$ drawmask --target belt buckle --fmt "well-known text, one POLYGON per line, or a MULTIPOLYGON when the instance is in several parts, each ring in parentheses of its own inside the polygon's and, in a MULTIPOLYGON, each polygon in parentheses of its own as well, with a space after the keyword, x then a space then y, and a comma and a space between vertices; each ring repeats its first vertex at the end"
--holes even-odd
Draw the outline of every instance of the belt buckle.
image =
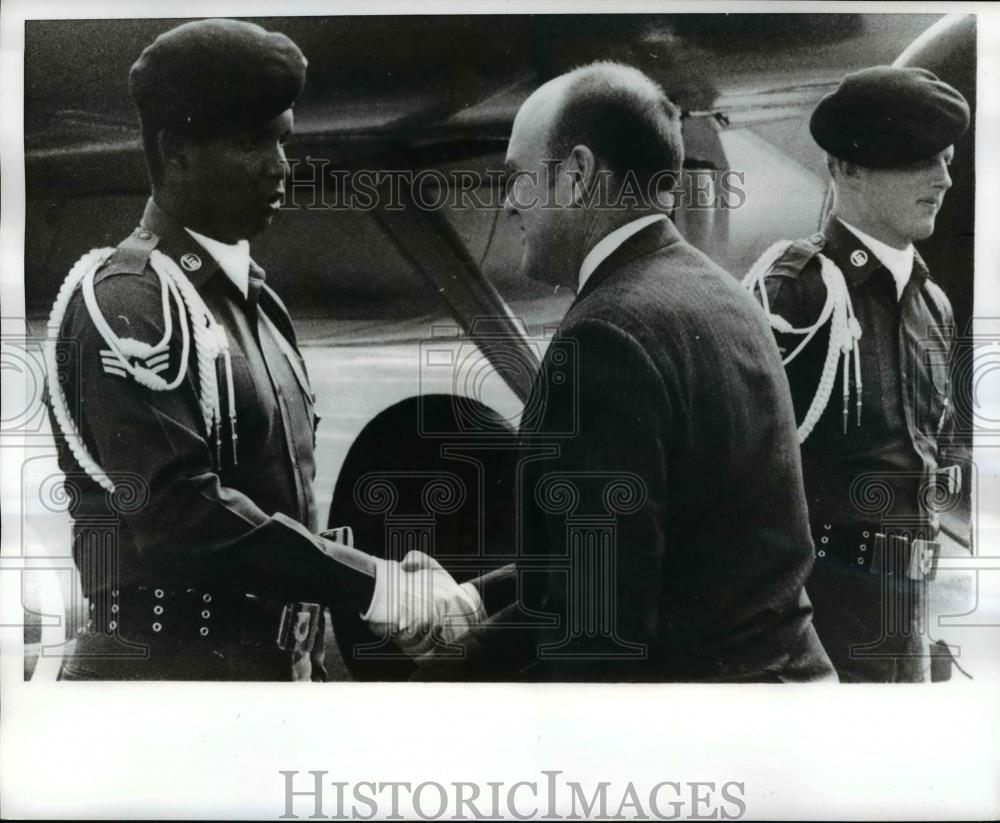
POLYGON ((904 572, 909 572, 908 565, 908 560, 911 555, 908 551, 910 542, 908 537, 891 533, 887 535, 880 532, 875 535, 872 558, 868 573, 889 576, 895 576, 904 572))
POLYGON ((936 575, 937 563, 940 551, 940 544, 935 541, 929 541, 921 539, 915 539, 912 543, 912 549, 909 560, 907 575, 910 579, 916 581, 933 580, 936 575))
POLYGON ((278 647, 284 651, 302 652, 311 650, 317 632, 321 608, 317 603, 294 602, 283 605, 278 631, 277 640, 278 647))

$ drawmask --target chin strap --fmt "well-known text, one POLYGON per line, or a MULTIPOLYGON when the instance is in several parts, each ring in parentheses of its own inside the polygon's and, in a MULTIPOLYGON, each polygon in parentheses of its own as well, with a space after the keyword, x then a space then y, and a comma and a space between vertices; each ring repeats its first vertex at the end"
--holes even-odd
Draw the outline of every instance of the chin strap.
POLYGON ((70 412, 58 375, 57 345, 61 326, 74 291, 79 287, 92 322, 108 347, 102 356, 113 361, 115 373, 128 375, 150 391, 169 391, 179 386, 187 374, 190 347, 193 340, 198 368, 199 402, 207 436, 215 439, 215 467, 221 469, 221 406, 217 362, 221 354, 224 364, 227 406, 231 432, 233 465, 237 463, 237 426, 232 368, 227 335, 224 328, 218 324, 194 286, 173 260, 158 250, 151 251, 149 261, 160 282, 164 333, 157 343, 151 344, 128 337, 119 337, 109 325, 98 304, 94 289, 94 276, 115 251, 112 247, 93 250, 81 257, 64 280, 51 311, 44 351, 50 399, 56 421, 76 461, 97 483, 109 492, 114 491, 114 484, 89 451, 70 412), (169 381, 159 374, 169 368, 169 346, 174 333, 172 307, 176 307, 181 340, 181 355, 175 376, 169 381))
POLYGON ((861 426, 862 388, 859 342, 862 332, 855 315, 844 275, 837 265, 827 257, 820 253, 821 277, 827 292, 826 299, 816 322, 810 326, 795 328, 781 316, 771 313, 765 285, 766 278, 772 267, 791 245, 791 241, 779 241, 765 251, 742 280, 742 285, 752 294, 756 293, 773 329, 778 333, 800 335, 804 338, 781 362, 786 366, 800 353, 827 321, 831 322, 829 343, 817 390, 806 414, 798 429, 799 443, 804 442, 809 436, 828 405, 834 387, 839 359, 843 358, 842 402, 843 432, 848 431, 850 382, 849 377, 850 362, 853 357, 856 400, 856 425, 861 426))

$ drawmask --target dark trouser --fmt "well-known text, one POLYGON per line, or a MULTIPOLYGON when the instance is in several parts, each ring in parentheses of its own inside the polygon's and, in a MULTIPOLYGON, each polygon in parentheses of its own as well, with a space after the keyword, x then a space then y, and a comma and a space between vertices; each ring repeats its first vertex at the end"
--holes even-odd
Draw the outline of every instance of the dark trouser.
POLYGON ((138 650, 123 649, 119 640, 103 634, 81 633, 73 644, 73 651, 64 664, 59 676, 59 680, 109 680, 234 681, 282 681, 310 679, 309 656, 292 663, 291 653, 264 654, 258 649, 231 644, 209 646, 198 642, 187 645, 146 645, 145 657, 128 655, 138 650))
MULTIPOLYGON (((421 658, 410 680, 448 682, 472 681, 489 682, 649 682, 776 683, 837 682, 837 677, 811 623, 803 625, 795 616, 788 622, 799 628, 771 635, 775 642, 756 641, 749 647, 743 639, 707 650, 704 644, 692 643, 687 654, 679 655, 676 649, 664 646, 653 648, 640 660, 601 658, 598 654, 571 659, 539 659, 540 644, 552 644, 539 633, 533 616, 523 611, 520 603, 513 602, 456 640, 462 655, 452 655, 453 650, 436 649, 421 658)), ((798 613, 811 611, 805 597, 801 594, 798 613)))
POLYGON ((818 558, 806 588, 814 608, 814 626, 842 682, 928 682, 930 678, 930 653, 927 613, 927 580, 912 578, 912 538, 927 536, 915 531, 901 533, 877 526, 846 529, 826 528, 822 525, 813 529, 818 558), (907 543, 897 539, 875 540, 878 533, 894 537, 907 536, 907 543))

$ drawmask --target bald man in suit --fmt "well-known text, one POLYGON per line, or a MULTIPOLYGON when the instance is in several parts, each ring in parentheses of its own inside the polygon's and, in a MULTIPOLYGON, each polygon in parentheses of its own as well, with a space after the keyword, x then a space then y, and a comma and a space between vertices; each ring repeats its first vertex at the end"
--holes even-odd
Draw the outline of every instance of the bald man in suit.
POLYGON ((555 78, 528 97, 515 119, 506 160, 512 178, 505 209, 524 231, 523 274, 578 293, 547 352, 522 421, 521 444, 525 450, 519 474, 518 602, 463 638, 464 663, 428 660, 417 678, 744 682, 836 680, 836 676, 812 626, 812 610, 803 587, 814 563, 791 397, 767 320, 736 281, 683 239, 658 197, 644 202, 620 196, 625 188, 651 191, 663 171, 676 175, 684 160, 678 113, 659 86, 634 68, 600 62, 555 78))

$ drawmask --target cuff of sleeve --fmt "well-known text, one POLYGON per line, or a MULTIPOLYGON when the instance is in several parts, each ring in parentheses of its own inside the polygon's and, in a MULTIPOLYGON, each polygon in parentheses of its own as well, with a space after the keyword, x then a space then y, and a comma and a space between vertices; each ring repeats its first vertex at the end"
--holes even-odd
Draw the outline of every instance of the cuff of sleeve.
POLYGON ((388 586, 387 582, 389 561, 376 557, 375 569, 376 567, 375 584, 372 599, 366 611, 360 616, 363 621, 373 621, 381 623, 389 623, 388 586))
POLYGON ((478 589, 471 581, 460 584, 459 587, 465 594, 475 614, 481 619, 486 613, 484 605, 478 589))

